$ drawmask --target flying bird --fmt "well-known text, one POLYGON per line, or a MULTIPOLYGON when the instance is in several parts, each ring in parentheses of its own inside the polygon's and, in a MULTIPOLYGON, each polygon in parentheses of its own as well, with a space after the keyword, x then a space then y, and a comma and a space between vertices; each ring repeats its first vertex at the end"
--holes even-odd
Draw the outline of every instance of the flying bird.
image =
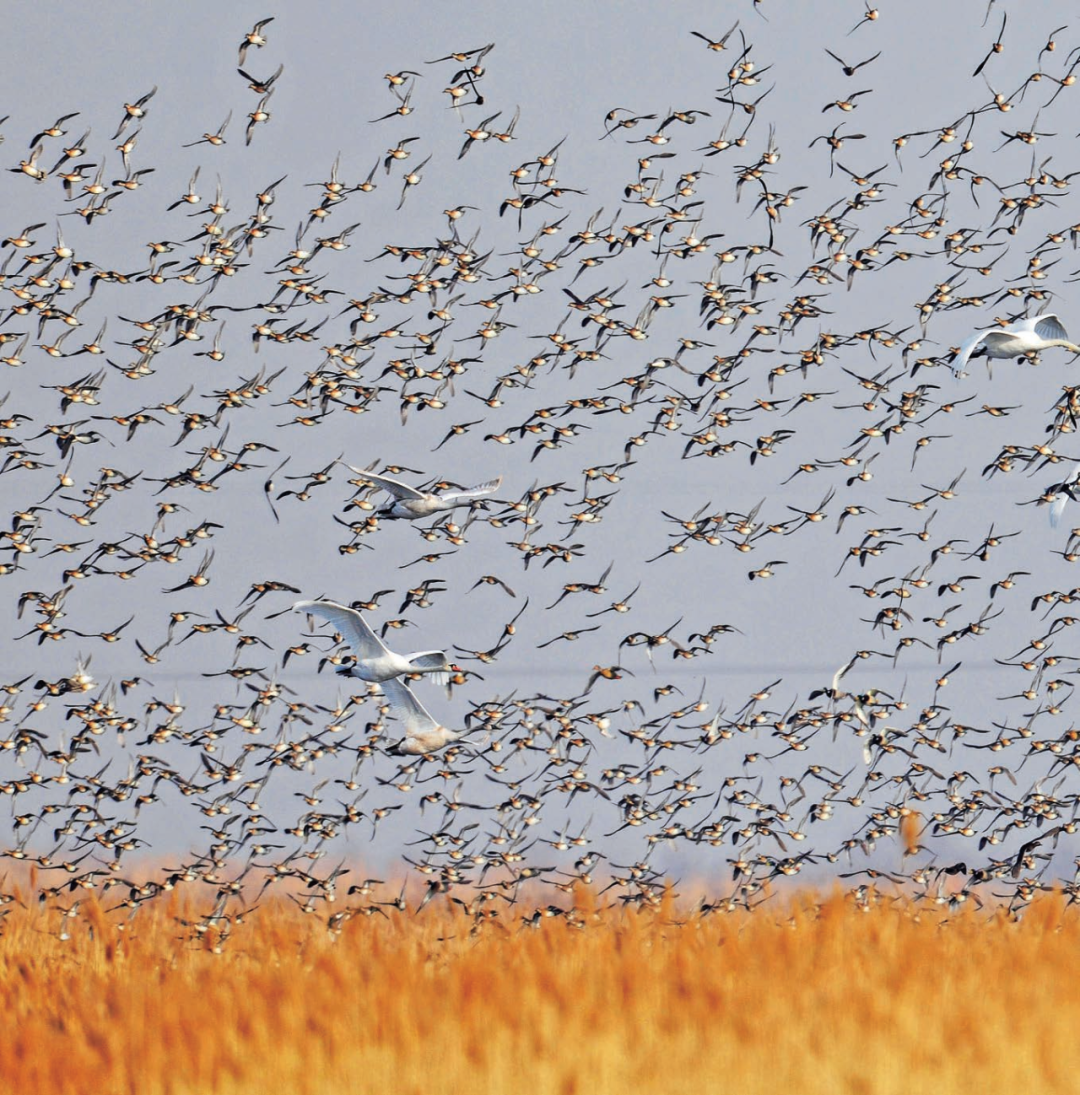
POLYGON ((380 686, 392 714, 404 724, 406 736, 392 745, 389 751, 397 755, 422 755, 432 753, 456 741, 466 741, 467 731, 454 731, 437 723, 406 684, 394 677, 381 682, 380 686))
POLYGON ((1056 314, 1047 314, 1041 316, 1027 317, 1005 326, 992 328, 972 334, 961 346, 952 367, 956 378, 966 375, 964 371, 967 362, 973 357, 985 356, 990 359, 1016 358, 1048 348, 1060 346, 1080 355, 1080 347, 1069 340, 1067 332, 1056 314))
POLYGON ((351 471, 391 494, 395 500, 377 511, 378 517, 413 520, 466 505, 477 499, 491 494, 499 488, 502 482, 502 476, 467 489, 437 493, 418 490, 389 477, 362 470, 346 465, 351 471))
POLYGON ((342 673, 369 682, 381 683, 405 674, 427 673, 436 684, 443 686, 448 684, 451 667, 444 652, 440 650, 421 651, 403 655, 390 651, 368 624, 358 610, 331 601, 321 600, 301 600, 292 605, 293 611, 304 612, 331 622, 343 636, 355 657, 355 662, 342 673))
POLYGON ((1069 500, 1077 501, 1080 493, 1080 467, 1077 467, 1062 481, 1050 487, 1045 494, 1047 498, 1053 497, 1049 511, 1049 519, 1051 527, 1056 528, 1059 524, 1066 505, 1069 500))

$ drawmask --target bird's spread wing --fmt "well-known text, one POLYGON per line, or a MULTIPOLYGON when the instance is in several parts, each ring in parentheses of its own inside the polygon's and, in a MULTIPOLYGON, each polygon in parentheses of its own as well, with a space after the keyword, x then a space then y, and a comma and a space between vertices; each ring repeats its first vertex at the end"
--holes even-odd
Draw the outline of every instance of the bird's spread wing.
POLYGON ((422 705, 408 686, 397 677, 379 683, 379 687, 386 699, 392 713, 404 726, 407 736, 414 737, 424 735, 438 729, 439 725, 422 705))
POLYGON ((414 653, 410 655, 410 663, 418 668, 435 670, 426 674, 436 685, 445 687, 449 681, 448 661, 445 652, 441 650, 434 650, 414 653))
POLYGON ((832 690, 835 696, 839 689, 840 682, 843 678, 851 669, 855 664, 858 659, 857 655, 844 665, 838 669, 833 678, 832 683, 832 690))
POLYGON ((958 375, 966 371, 966 365, 972 353, 985 338, 994 332, 982 331, 970 336, 961 346, 953 367, 954 374, 958 375))
POLYGON ((385 490, 396 498, 403 500, 419 500, 425 497, 424 493, 394 479, 365 470, 350 467, 350 470, 379 487, 385 490))
POLYGON ((989 350, 993 350, 1001 348, 1003 344, 1016 342, 1018 332, 1010 330, 997 329, 982 332, 982 341, 986 343, 989 350))
POLYGON ((439 497, 444 501, 451 501, 466 500, 485 496, 494 492, 501 486, 503 477, 501 475, 495 479, 460 491, 442 493, 439 497))
POLYGON ((321 600, 322 601, 299 601, 292 606, 294 611, 302 611, 326 620, 332 623, 344 637, 356 658, 362 659, 380 656, 389 652, 387 647, 370 627, 359 611, 334 602, 321 600))
POLYGON ((1058 317, 1053 314, 1040 316, 1034 325, 1034 333, 1044 340, 1068 340, 1069 336, 1058 317))

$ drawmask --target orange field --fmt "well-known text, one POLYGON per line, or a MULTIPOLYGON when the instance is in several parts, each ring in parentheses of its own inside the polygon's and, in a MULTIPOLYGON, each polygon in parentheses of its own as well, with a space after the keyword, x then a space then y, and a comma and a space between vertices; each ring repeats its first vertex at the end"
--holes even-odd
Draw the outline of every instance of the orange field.
POLYGON ((1076 1090, 1080 919, 1059 895, 1038 896, 1019 921, 1006 914, 897 902, 868 891, 864 897, 803 895, 750 912, 684 908, 670 896, 651 908, 612 907, 587 892, 565 909, 522 912, 519 905, 468 911, 439 897, 422 910, 302 915, 295 903, 275 900, 236 922, 202 920, 179 903, 155 903, 130 920, 85 900, 71 914, 9 904, 0 941, 0 1073, 4 1093, 194 1093, 629 1092, 1068 1092, 1076 1090))

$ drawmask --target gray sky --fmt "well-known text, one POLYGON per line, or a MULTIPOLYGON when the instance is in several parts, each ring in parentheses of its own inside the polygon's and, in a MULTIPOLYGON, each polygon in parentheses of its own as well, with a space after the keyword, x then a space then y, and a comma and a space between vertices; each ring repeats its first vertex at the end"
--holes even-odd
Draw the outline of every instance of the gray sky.
MULTIPOLYGON (((21 367, 2 365, 8 451, 30 449, 41 468, 5 464, 0 490, 9 514, 42 506, 30 553, 12 547, 27 521, 13 516, 3 549, 4 679, 26 680, 5 725, 33 729, 55 751, 77 730, 70 695, 31 711, 35 680, 60 680, 86 655, 100 694, 137 675, 145 682, 112 700, 139 728, 104 732, 70 770, 122 780, 133 757, 150 753, 198 785, 220 759, 265 784, 258 799, 286 856, 308 792, 326 779, 318 810, 337 814, 373 702, 353 714, 339 755, 290 770, 266 767, 267 745, 322 730, 345 687, 311 655, 281 662, 292 644, 329 648, 329 628, 309 634, 288 590, 266 594, 243 622, 239 662, 286 686, 311 723, 282 723, 283 704, 270 706, 259 738, 214 715, 218 705, 248 705, 261 678, 230 679, 236 634, 192 632, 190 624, 232 619, 255 583, 270 579, 348 604, 387 589, 370 621, 408 620, 387 639, 396 650, 442 648, 482 676, 446 696, 425 682, 415 689, 436 718, 455 728, 479 705, 505 703, 503 756, 458 760, 440 792, 489 807, 510 793, 484 777, 515 781, 543 802, 531 826, 510 810, 447 811, 446 826, 478 824, 469 851, 492 854, 500 825, 547 838, 589 823, 595 851, 730 886, 730 858, 810 856, 803 877, 829 865, 817 858, 896 820, 872 818, 887 802, 944 814, 999 762, 1017 772, 1030 742, 983 753, 1003 725, 1050 743, 1071 727, 1068 607, 1034 597, 1074 588, 1068 516, 1055 531, 1032 501, 1070 472, 1032 447, 1075 458, 1071 436, 1046 432, 1074 364, 1061 348, 1032 363, 972 361, 967 380, 952 379, 949 353, 976 329, 1046 309, 1071 324, 1073 87, 1059 89, 1080 39, 1059 23, 1060 5, 1028 4, 1009 17, 997 52, 974 78, 1011 5, 980 3, 886 5, 872 22, 858 3, 783 6, 765 1, 703 14, 699 5, 496 6, 321 9, 317 21, 294 9, 112 6, 107 27, 89 8, 24 13, 23 43, 0 72, 3 236, 42 222, 8 263, 3 288, 46 300, 24 256, 50 255, 58 231, 86 268, 52 306, 83 304, 57 358, 48 354, 65 320, 13 313, 21 298, 7 293, 0 335, 28 334, 21 367), (425 523, 385 522, 346 554, 357 492, 337 461, 402 466, 406 482, 504 480, 457 545, 425 523), (233 276, 176 280, 204 249, 219 181, 225 234, 240 239, 262 191, 277 179, 266 237, 237 249, 233 276), (99 573, 65 581, 63 573, 103 543, 170 545, 204 521, 213 535, 122 580, 99 573), (65 146, 89 129, 84 160, 103 167, 109 211, 85 224, 53 170, 65 146), (477 280, 407 297, 408 277, 454 272, 384 251, 450 242, 440 253, 485 255, 477 280), (871 750, 870 780, 852 697, 809 697, 861 650, 841 688, 878 695, 874 730, 910 752, 871 750), (332 401, 312 426, 299 425, 307 377, 318 373, 379 391, 360 415, 332 401), (146 378, 128 379, 143 321, 202 299, 197 341, 164 324, 146 378), (263 49, 250 48, 243 69, 261 80, 285 65, 248 146, 243 131, 260 98, 236 71, 237 45, 255 21, 273 14, 263 49), (209 492, 166 484, 214 444, 234 454, 257 443, 209 492), (155 87, 130 158, 141 185, 127 192, 116 134, 125 107, 155 87), (185 414, 214 415, 224 391, 273 374, 270 392, 181 437, 185 414), (802 821, 829 788, 814 777, 794 789, 808 762, 848 774, 829 821, 802 821), (100 439, 73 447, 69 489, 49 495, 66 463, 46 426, 79 422, 100 439), (514 503, 538 485, 560 487, 534 511, 530 545, 559 545, 525 560, 514 503), (525 715, 507 700, 538 696, 573 719, 590 746, 570 748, 536 705, 525 715), (429 62, 490 44, 480 77, 455 111, 444 88, 476 60, 429 62), (65 138, 42 138, 41 184, 17 170, 33 135, 73 111, 65 138), (36 642, 39 598, 65 589, 61 641, 36 642), (137 478, 77 523, 103 466, 137 478), (95 405, 62 407, 58 389, 105 369, 95 405), (1050 665, 1005 669, 1007 661, 1052 629, 1050 665), (667 516, 714 518, 705 541, 665 555, 685 530, 667 516), (175 690, 185 708, 169 741, 140 745, 161 722, 175 690), (312 339, 252 342, 253 325, 269 318, 312 339), (612 295, 609 333, 569 304, 612 295), (697 833, 723 829, 723 841, 654 838, 673 817, 697 833), (150 242, 170 241, 162 285, 145 279, 150 242), (460 157, 466 127, 505 132, 519 109, 511 140, 482 139, 460 157), (350 350, 351 301, 369 299, 373 315, 350 350), (402 105, 382 74, 405 72, 409 113, 371 122, 402 105), (165 594, 188 579, 212 547, 208 586, 165 594), (493 648, 520 609, 512 640, 486 665, 466 653, 493 648), (429 608, 399 606, 425 578, 435 585, 429 608), (567 583, 597 584, 610 564, 605 593, 560 595, 567 583), (451 383, 423 376, 449 359, 466 363, 451 383), (74 354, 108 319, 103 355, 74 354), (111 415, 152 414, 131 440, 111 415), (670 634, 652 658, 624 638, 670 634), (216 131, 231 111, 224 146, 182 147, 216 131), (715 715, 731 740, 694 746, 715 715), (176 611, 194 612, 148 666, 176 611), (593 667, 624 667, 623 679, 587 686, 593 667), (984 474, 1008 445, 1016 446, 1011 474, 984 474), (815 730, 797 710, 850 713, 815 730), (636 794, 656 816, 623 829, 636 794), (335 159, 346 200, 323 203, 335 159), (602 355, 575 363, 551 335, 602 355), (293 247, 315 252, 299 274, 285 270, 293 247), (902 627, 874 626, 879 611, 900 605, 902 627), (362 362, 350 381, 326 347, 362 362), (672 814, 681 782, 703 798, 672 814), (635 590, 628 612, 589 617, 635 590), (507 198, 552 195, 517 215, 507 198), (197 167, 198 204, 177 203, 197 167), (938 169, 969 138, 952 180, 938 169), (561 782, 577 769, 588 786, 571 796, 561 782), (730 625, 706 650, 690 636, 730 625), (826 48, 851 65, 881 54, 848 78, 826 48), (286 457, 274 480, 275 521, 262 484, 286 457), (614 483, 582 471, 623 464, 614 483), (114 644, 93 637, 134 617, 114 644), (222 325, 222 362, 203 357, 222 325), (495 339, 476 336, 490 320, 508 324, 495 339), (739 20, 720 52, 690 32, 718 39, 739 20), (615 242, 573 242, 586 227, 615 242), (979 559, 989 529, 1006 539, 979 559), (875 395, 856 379, 875 376, 888 386, 875 395), (316 245, 349 229, 344 249, 316 245), (178 416, 162 410, 192 386, 178 416), (433 452, 454 424, 474 424, 433 452), (607 737, 587 717, 607 712, 607 737), (847 141, 829 160, 833 129, 847 141), (540 645, 580 628, 580 640, 540 645)), ((432 765, 403 793, 396 760, 377 754, 360 765, 361 811, 398 806, 385 822, 347 827, 324 850, 387 866, 434 851, 405 845, 439 825, 442 807, 418 809, 432 765)), ((971 814, 969 841, 928 830, 911 865, 1015 856, 1023 835, 977 851, 978 839, 1025 815, 1024 792, 1063 773, 1046 748, 971 814)), ((198 803, 230 789, 220 783, 186 799, 166 783, 136 818, 126 801, 100 811, 148 842, 142 854, 205 849, 198 803)), ((95 836, 46 814, 25 846, 39 853, 95 836)), ((892 837, 855 851, 852 863, 902 866, 892 837)), ((12 802, 16 818, 66 796, 38 787, 12 802)), ((525 860, 570 871, 577 852, 538 847, 525 860)), ((22 766, 56 775, 56 761, 27 754, 22 766)), ((1075 788, 1054 791, 1071 817, 1075 788)))

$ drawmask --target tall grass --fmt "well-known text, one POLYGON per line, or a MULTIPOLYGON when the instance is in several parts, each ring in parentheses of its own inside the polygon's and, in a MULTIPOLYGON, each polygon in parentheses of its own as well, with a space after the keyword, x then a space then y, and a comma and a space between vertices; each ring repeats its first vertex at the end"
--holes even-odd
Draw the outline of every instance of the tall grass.
POLYGON ((488 905, 474 917, 439 897, 418 915, 391 907, 365 915, 303 914, 287 900, 266 904, 240 922, 202 920, 178 900, 154 903, 128 920, 88 899, 69 917, 57 909, 10 907, 0 944, 0 1089, 13 1095, 275 1093, 687 1092, 896 1093, 1076 1091, 1080 919, 1059 895, 1038 896, 1019 923, 1008 915, 877 899, 871 890, 865 900, 805 893, 781 905, 731 913, 681 908, 669 897, 651 909, 610 908, 583 892, 570 912, 488 905))

